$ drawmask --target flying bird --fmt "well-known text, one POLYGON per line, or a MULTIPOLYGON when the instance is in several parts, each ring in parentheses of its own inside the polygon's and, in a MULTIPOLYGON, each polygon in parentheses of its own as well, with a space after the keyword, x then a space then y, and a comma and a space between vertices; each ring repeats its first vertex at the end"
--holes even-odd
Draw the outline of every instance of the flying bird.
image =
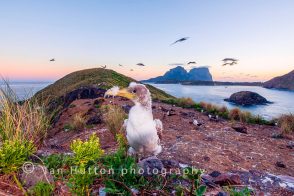
POLYGON ((142 66, 146 66, 142 63, 138 63, 135 65, 142 66))
POLYGON ((173 45, 180 42, 187 41, 185 40, 189 39, 189 37, 184 37, 182 38, 177 40, 170 45, 173 45))
POLYGON ((56 60, 53 58, 49 60, 51 61, 49 62, 54 62, 56 60))
POLYGON ((191 64, 196 64, 196 62, 195 61, 191 61, 187 63, 188 65, 191 64))
POLYGON ((225 62, 226 61, 238 61, 238 59, 232 58, 224 58, 226 59, 221 60, 225 62))
POLYGON ((102 66, 100 66, 101 68, 106 69, 106 65, 102 66))
POLYGON ((131 82, 128 87, 124 89, 120 89, 116 86, 106 91, 105 96, 119 96, 127 98, 133 101, 135 105, 130 109, 129 114, 129 118, 123 123, 126 127, 126 136, 130 147, 127 153, 131 154, 144 153, 142 154, 150 153, 154 155, 158 154, 162 151, 162 147, 160 144, 160 140, 159 136, 162 132, 162 122, 158 119, 154 120, 152 112, 152 101, 150 92, 145 85, 131 82))
POLYGON ((236 64, 237 64, 238 60, 233 58, 226 58, 221 61, 225 62, 221 65, 224 66, 228 65, 232 66, 236 64))
POLYGON ((119 66, 124 66, 120 64, 119 64, 119 66))

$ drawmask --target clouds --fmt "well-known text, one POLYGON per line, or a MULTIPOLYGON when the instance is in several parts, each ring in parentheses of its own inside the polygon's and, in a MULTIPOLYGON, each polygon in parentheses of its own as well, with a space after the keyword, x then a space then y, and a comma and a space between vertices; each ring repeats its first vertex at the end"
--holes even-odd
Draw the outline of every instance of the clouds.
POLYGON ((184 63, 169 63, 171 64, 167 64, 170 66, 184 66, 184 63))
POLYGON ((203 66, 191 66, 191 69, 196 68, 208 68, 208 69, 212 67, 210 66, 207 65, 203 66))

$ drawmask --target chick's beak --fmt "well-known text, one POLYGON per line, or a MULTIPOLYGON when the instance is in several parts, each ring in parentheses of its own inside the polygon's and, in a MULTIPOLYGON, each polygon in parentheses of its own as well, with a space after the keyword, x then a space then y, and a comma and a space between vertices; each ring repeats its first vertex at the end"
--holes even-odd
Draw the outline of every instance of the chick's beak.
POLYGON ((119 90, 117 94, 117 96, 125 97, 126 98, 132 100, 136 97, 135 96, 134 94, 129 92, 126 88, 119 90))
POLYGON ((128 88, 123 88, 125 89, 119 89, 121 90, 115 89, 116 90, 111 89, 106 92, 105 95, 106 96, 119 96, 127 98, 131 100, 135 98, 135 95, 131 93, 126 89, 128 88))

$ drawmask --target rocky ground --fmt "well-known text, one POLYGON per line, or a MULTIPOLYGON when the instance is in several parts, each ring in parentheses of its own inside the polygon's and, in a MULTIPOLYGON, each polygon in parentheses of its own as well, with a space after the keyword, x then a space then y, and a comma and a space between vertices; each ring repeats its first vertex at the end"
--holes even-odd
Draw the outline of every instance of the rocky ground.
MULTIPOLYGON (((218 171, 222 176, 213 176, 220 178, 222 182, 231 181, 231 183, 242 186, 244 185, 254 188, 257 193, 269 193, 275 195, 294 195, 294 143, 292 137, 280 139, 273 138, 272 135, 279 132, 279 127, 260 125, 242 124, 221 119, 210 119, 207 114, 196 111, 192 109, 185 109, 158 102, 153 103, 153 117, 160 119, 163 123, 164 128, 162 141, 163 151, 158 157, 166 166, 179 167, 183 167, 187 165, 205 169, 207 174, 218 171), (195 125, 195 119, 199 124, 195 125)), ((69 146, 72 140, 78 138, 85 139, 94 132, 99 136, 102 148, 108 153, 116 150, 117 146, 114 138, 103 122, 103 114, 99 111, 100 105, 114 104, 122 106, 128 112, 133 103, 121 98, 95 99, 79 99, 72 102, 69 107, 64 109, 49 134, 44 146, 39 152, 40 154, 63 153, 69 152, 69 146), (66 125, 70 123, 73 117, 76 113, 81 113, 87 117, 89 126, 81 130, 76 131, 65 129, 66 125)), ((210 189, 211 195, 217 194, 219 190, 210 189)), ((207 179, 216 182, 210 175, 206 175, 207 179)))
MULTIPOLYGON (((162 121, 164 128, 161 143, 163 147, 163 152, 150 162, 165 168, 182 168, 188 166, 204 169, 206 171, 203 179, 205 183, 209 188, 206 195, 224 195, 220 186, 227 185, 233 185, 239 187, 249 187, 254 190, 256 195, 294 195, 294 145, 293 136, 278 139, 271 136, 278 134, 280 130, 275 126, 271 126, 247 124, 209 117, 209 114, 199 112, 193 109, 186 109, 167 104, 160 102, 154 102, 152 107, 154 116, 162 121)), ((120 105, 127 113, 132 106, 131 102, 122 98, 110 98, 104 99, 103 95, 105 91, 92 94, 82 90, 78 90, 65 96, 63 108, 54 120, 54 125, 48 132, 48 136, 40 150, 37 152, 39 156, 46 156, 55 153, 70 153, 70 143, 76 138, 87 139, 92 133, 96 133, 100 139, 101 147, 108 153, 114 152, 117 148, 117 144, 114 137, 107 128, 104 122, 104 115, 101 109, 104 105, 120 105), (74 116, 79 113, 86 119, 86 125, 83 129, 74 130, 70 129, 74 116)), ((11 178, 4 176, 0 176, 0 195, 20 195, 23 193, 11 182, 11 178)), ((67 195, 69 190, 62 182, 55 182, 56 188, 58 195, 67 195)))

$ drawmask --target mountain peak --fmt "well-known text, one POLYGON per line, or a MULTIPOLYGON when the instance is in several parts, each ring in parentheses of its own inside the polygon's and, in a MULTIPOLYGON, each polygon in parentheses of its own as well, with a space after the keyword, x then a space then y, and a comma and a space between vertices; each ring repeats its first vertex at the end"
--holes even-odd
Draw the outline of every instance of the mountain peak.
POLYGON ((192 81, 212 81, 212 77, 207 67, 198 67, 191 69, 188 73, 183 66, 178 66, 174 68, 173 68, 168 71, 162 76, 161 76, 144 81, 145 82, 173 82, 192 81))

